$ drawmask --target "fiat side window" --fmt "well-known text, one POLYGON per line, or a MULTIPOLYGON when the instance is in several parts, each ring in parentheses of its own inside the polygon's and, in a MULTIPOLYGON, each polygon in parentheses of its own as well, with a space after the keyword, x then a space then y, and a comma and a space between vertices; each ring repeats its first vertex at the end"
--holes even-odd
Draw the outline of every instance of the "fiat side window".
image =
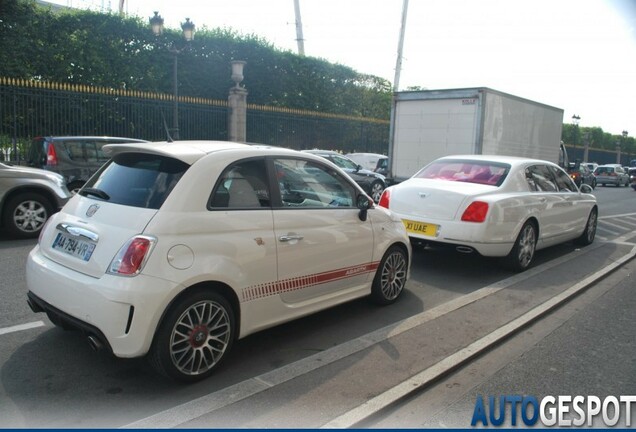
POLYGON ((257 159, 253 160, 242 161, 234 164, 225 169, 218 182, 215 189, 212 194, 208 207, 209 209, 220 208, 248 209, 263 208, 268 208, 271 206, 269 190, 264 159, 257 159))
POLYGON ((275 172, 281 200, 282 208, 307 207, 313 208, 354 207, 355 188, 344 179, 339 173, 328 167, 310 161, 299 159, 279 159, 274 161, 275 172))

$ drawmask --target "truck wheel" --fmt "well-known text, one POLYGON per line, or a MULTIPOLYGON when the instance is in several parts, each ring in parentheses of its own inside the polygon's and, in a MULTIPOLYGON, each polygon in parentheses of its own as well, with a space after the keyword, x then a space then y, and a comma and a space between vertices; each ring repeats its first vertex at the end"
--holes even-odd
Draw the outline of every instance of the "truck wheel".
POLYGON ((176 380, 189 383, 199 381, 209 376, 228 355, 236 333, 234 312, 228 301, 218 293, 210 291, 198 291, 177 301, 170 309, 158 329, 148 357, 151 366, 158 372, 176 380))
POLYGON ((371 300, 377 304, 382 305, 387 305, 395 302, 402 292, 405 285, 408 268, 408 258, 406 252, 401 248, 397 246, 392 246, 387 251, 381 261, 373 281, 371 293, 371 300))
POLYGON ((10 199, 4 208, 3 223, 10 235, 19 238, 33 238, 38 236, 47 219, 52 215, 53 211, 52 205, 43 195, 33 192, 29 192, 20 194, 10 199))
POLYGON ((589 214, 585 229, 581 236, 575 240, 575 244, 583 246, 586 246, 590 244, 594 241, 596 230, 598 217, 597 209, 593 208, 589 214))
POLYGON ((510 253, 504 258, 504 264, 513 271, 521 272, 527 269, 530 265, 535 254, 537 238, 537 231, 534 223, 528 221, 523 226, 510 253))

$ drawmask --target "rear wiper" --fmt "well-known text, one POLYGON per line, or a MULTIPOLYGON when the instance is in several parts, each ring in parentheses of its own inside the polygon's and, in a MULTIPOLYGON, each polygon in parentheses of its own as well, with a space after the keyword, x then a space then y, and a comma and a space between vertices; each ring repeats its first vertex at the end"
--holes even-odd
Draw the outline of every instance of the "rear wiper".
POLYGON ((80 195, 85 196, 92 195, 100 198, 104 200, 110 200, 110 196, 107 193, 100 189, 94 188, 83 188, 78 192, 80 195))

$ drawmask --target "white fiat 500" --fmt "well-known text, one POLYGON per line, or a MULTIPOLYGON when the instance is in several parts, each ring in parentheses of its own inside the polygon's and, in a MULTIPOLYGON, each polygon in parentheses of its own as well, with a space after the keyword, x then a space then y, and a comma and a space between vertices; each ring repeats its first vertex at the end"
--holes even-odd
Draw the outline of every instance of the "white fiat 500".
POLYGON ((409 275, 410 245, 403 223, 389 211, 379 207, 339 168, 320 157, 284 149, 224 142, 192 142, 125 144, 104 147, 111 158, 44 228, 37 246, 30 253, 27 264, 28 303, 35 312, 46 312, 52 322, 60 327, 81 329, 95 348, 104 348, 120 358, 146 356, 160 373, 185 382, 206 378, 225 357, 236 338, 366 295, 379 304, 390 304, 400 296, 409 275))
POLYGON ((435 160, 407 180, 385 190, 379 205, 390 209, 401 218, 413 242, 450 244, 461 252, 469 253, 475 251, 484 256, 503 257, 506 265, 516 271, 523 271, 531 264, 536 250, 570 240, 586 246, 595 239, 598 211, 596 199, 591 193, 591 187, 583 184, 580 191, 567 173, 555 164, 545 161, 513 157, 468 155, 446 157, 435 160))

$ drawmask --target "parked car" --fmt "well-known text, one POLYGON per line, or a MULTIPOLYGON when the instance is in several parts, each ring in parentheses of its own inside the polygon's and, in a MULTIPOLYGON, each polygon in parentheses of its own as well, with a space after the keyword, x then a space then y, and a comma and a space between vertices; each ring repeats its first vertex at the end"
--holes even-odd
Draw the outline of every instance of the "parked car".
POLYGON ((120 358, 146 356, 158 372, 189 383, 206 377, 226 358, 234 340, 269 327, 366 295, 379 304, 391 304, 400 296, 409 275, 411 250, 404 224, 388 210, 376 206, 358 185, 335 165, 318 156, 280 148, 223 142, 185 142, 113 145, 103 147, 111 158, 47 225, 27 261, 28 302, 34 312, 46 312, 53 323, 64 328, 81 328, 94 348, 103 348, 120 358))
POLYGON ((595 189, 597 182, 596 178, 593 173, 586 164, 580 164, 570 163, 567 171, 570 176, 577 186, 578 188, 583 184, 587 184, 593 188, 591 189, 595 189))
POLYGON ((350 159, 334 151, 320 150, 303 150, 303 152, 318 155, 330 161, 346 172, 354 181, 360 185, 367 194, 377 203, 386 187, 386 178, 382 175, 366 169, 361 166, 350 159))
POLYGON ((347 157, 356 163, 360 165, 365 169, 384 175, 388 172, 388 156, 380 154, 374 153, 350 153, 345 156, 347 157))
POLYGON ((593 173, 595 169, 599 166, 599 164, 595 162, 583 162, 582 164, 587 166, 589 170, 593 173))
POLYGON ((71 196, 65 185, 63 176, 39 169, 11 165, 7 163, 0 163, 0 221, 3 227, 12 237, 25 238, 37 237, 48 218, 62 207, 71 196))
POLYGON ((379 159, 376 167, 374 171, 386 177, 388 175, 389 165, 389 161, 388 157, 384 158, 379 159))
POLYGON ((629 177, 621 165, 615 164, 608 164, 604 165, 600 165, 594 172, 597 182, 597 184, 600 184, 605 187, 608 183, 618 187, 623 186, 629 186, 629 177))
POLYGON ((632 168, 629 168, 628 173, 628 174, 630 178, 630 184, 632 188, 636 191, 636 167, 632 168))
POLYGON ((592 188, 584 184, 580 191, 565 171, 551 162, 523 158, 491 156, 450 156, 435 160, 406 181, 386 189, 380 201, 379 205, 390 209, 402 219, 413 242, 434 243, 449 245, 464 253, 476 252, 486 257, 502 257, 505 264, 513 270, 522 271, 529 267, 537 250, 573 239, 582 246, 594 242, 598 212, 596 198, 590 194, 592 188))
POLYGON ((142 140, 118 137, 70 136, 41 136, 33 139, 27 150, 27 162, 28 166, 49 170, 60 174, 65 177, 68 189, 73 193, 77 192, 94 172, 104 164, 109 159, 103 154, 102 147, 107 144, 135 142, 147 142, 142 140))

